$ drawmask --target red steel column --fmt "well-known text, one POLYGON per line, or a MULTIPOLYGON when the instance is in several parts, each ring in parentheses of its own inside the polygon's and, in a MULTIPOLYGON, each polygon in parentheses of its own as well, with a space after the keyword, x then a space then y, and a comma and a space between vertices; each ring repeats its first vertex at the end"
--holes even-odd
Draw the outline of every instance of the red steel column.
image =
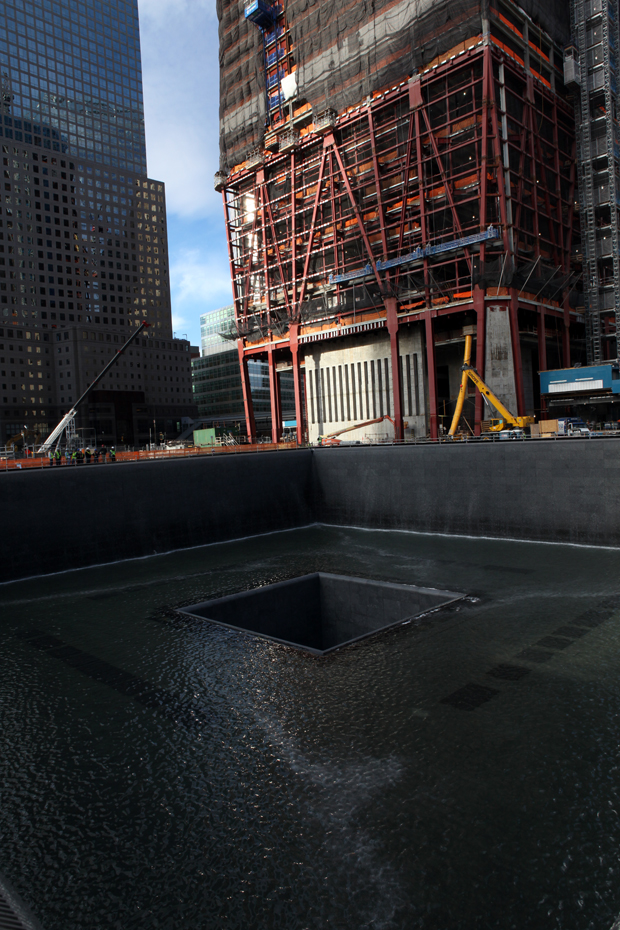
MULTIPOLYGON (((486 325, 485 291, 476 285, 473 294, 473 302, 476 315, 476 370, 483 380, 485 376, 486 325)), ((475 399, 475 435, 480 435, 484 409, 482 394, 476 390, 475 399)))
POLYGON ((517 401, 517 415, 521 416, 525 416, 525 405, 523 383, 523 373, 518 318, 518 296, 513 289, 511 297, 509 310, 510 318, 510 325, 513 355, 513 359, 515 378, 515 386, 517 401))
POLYGON ((544 307, 540 305, 539 309, 538 322, 538 344, 539 370, 543 371, 547 370, 546 334, 546 319, 544 307))
POLYGON ((390 338, 392 377, 392 384, 394 407, 395 441, 402 441, 404 437, 403 427, 401 386, 398 329, 397 302, 395 298, 387 298, 385 302, 387 314, 387 327, 390 338))
POLYGON ((431 439, 438 439, 438 425, 437 402, 435 360, 433 328, 431 314, 429 310, 424 313, 425 323, 426 345, 428 380, 430 423, 430 433, 431 439))
POLYGON ((281 389, 282 384, 280 375, 278 373, 277 368, 274 363, 274 370, 276 393, 276 402, 278 433, 278 442, 282 441, 283 425, 283 411, 281 389))
POLYGON ((242 339, 237 341, 238 349, 244 406, 248 442, 251 443, 255 441, 256 435, 256 429, 248 367, 248 362, 246 357, 244 356, 242 339))
POLYGON ((271 408, 272 432, 272 443, 278 443, 281 436, 281 420, 278 399, 277 372, 275 368, 275 364, 273 346, 270 344, 268 348, 268 358, 271 408))
POLYGON ((570 340, 570 314, 568 302, 568 292, 566 292, 564 296, 563 321, 563 363, 565 368, 571 368, 570 340))
POLYGON ((292 356, 294 387, 295 404, 296 422, 296 433, 298 446, 303 443, 304 431, 302 399, 301 396, 301 385, 298 344, 298 324, 291 324, 289 334, 289 339, 292 356))
MULTIPOLYGON (((538 342, 538 363, 539 371, 543 371, 547 370, 546 335, 546 330, 545 311, 543 306, 539 306, 537 330, 538 342)), ((542 395, 540 399, 541 407, 541 413, 546 412, 546 402, 542 395)))

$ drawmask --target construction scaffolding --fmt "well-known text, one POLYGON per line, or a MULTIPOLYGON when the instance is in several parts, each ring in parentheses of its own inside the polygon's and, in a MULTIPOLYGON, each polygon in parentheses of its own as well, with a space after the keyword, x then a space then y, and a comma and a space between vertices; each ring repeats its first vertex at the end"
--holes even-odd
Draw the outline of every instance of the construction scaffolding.
POLYGON ((618 50, 619 46, 618 4, 607 0, 572 0, 572 24, 575 41, 566 51, 565 78, 567 85, 575 93, 575 111, 583 249, 587 329, 588 362, 595 363, 618 357, 616 334, 620 325, 620 234, 619 230, 620 188, 619 170, 620 152, 617 105, 618 50))
MULTIPOLYGON (((522 333, 536 334, 538 369, 545 369, 549 328, 561 339, 561 363, 570 364, 570 331, 583 325, 581 252, 576 195, 574 114, 563 80, 564 49, 516 4, 495 0, 491 5, 463 2, 442 33, 436 20, 429 34, 440 55, 381 90, 376 89, 341 110, 312 108, 303 81, 290 101, 268 97, 274 112, 261 146, 231 170, 218 173, 215 184, 223 195, 236 317, 235 333, 242 370, 248 435, 255 435, 247 370, 247 358, 267 357, 272 378, 273 440, 281 435, 277 382, 277 361, 293 359, 298 441, 305 437, 304 400, 313 410, 320 388, 303 382, 302 365, 311 343, 382 329, 390 335, 388 413, 393 414, 397 439, 403 437, 403 386, 406 375, 398 340, 409 326, 421 326, 425 335, 428 423, 431 437, 439 434, 435 345, 448 324, 453 331, 476 324, 476 369, 483 375, 488 354, 487 321, 489 310, 505 310, 509 324, 518 415, 528 413, 521 352, 522 333)), ((291 3, 278 16, 274 43, 286 37, 285 78, 303 58, 292 41, 294 14, 291 3)), ((557 16, 556 37, 566 35, 566 25, 554 6, 546 4, 547 19, 557 16)), ((426 16, 439 16, 441 4, 423 4, 418 29, 426 16)), ((482 400, 476 399, 475 428, 480 431, 482 400)), ((389 59, 390 44, 381 47, 389 59)), ((321 103, 336 99, 327 93, 321 103)), ((267 69, 266 86, 273 80, 267 69)))

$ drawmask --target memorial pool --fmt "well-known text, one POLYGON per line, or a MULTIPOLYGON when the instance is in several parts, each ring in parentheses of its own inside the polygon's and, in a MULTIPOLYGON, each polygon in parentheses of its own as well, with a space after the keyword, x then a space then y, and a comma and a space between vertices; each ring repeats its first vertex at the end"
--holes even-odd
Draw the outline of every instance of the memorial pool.
POLYGON ((48 930, 226 928, 415 928, 447 930, 548 928, 610 930, 620 911, 620 556, 618 550, 317 526, 0 586, 0 868, 48 930), (318 571, 467 592, 468 600, 430 617, 319 658, 176 615, 173 608, 318 571))

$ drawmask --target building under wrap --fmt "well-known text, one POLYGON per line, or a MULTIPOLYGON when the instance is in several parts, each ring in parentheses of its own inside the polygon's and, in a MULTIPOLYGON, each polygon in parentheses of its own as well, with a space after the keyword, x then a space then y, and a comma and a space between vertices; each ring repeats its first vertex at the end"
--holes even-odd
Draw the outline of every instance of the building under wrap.
MULTIPOLYGON (((583 339, 582 281, 576 186, 573 103, 563 82, 563 48, 570 38, 569 6, 559 2, 401 0, 341 3, 294 0, 276 6, 257 0, 246 7, 222 0, 219 4, 221 85, 221 165, 215 180, 224 200, 236 315, 235 332, 245 382, 248 433, 255 434, 246 362, 254 356, 270 360, 273 437, 280 435, 278 370, 292 365, 296 385, 298 437, 312 439, 374 419, 380 422, 350 432, 351 438, 437 435, 455 407, 466 327, 476 326, 476 368, 514 414, 540 412, 537 371, 580 356, 583 339)), ((464 417, 475 432, 486 417, 480 397, 470 397, 464 417)))

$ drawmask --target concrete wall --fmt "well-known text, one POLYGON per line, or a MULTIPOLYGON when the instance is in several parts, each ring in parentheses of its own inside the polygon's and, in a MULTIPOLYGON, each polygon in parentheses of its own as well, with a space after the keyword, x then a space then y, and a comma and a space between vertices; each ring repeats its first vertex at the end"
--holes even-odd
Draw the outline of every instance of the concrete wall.
POLYGON ((311 451, 231 455, 158 461, 141 464, 113 464, 11 472, 0 475, 0 512, 3 516, 0 549, 0 581, 140 556, 307 524, 312 521, 311 451))
POLYGON ((0 510, 3 530, 0 545, 0 581, 144 555, 319 522, 360 526, 620 546, 620 439, 586 440, 512 442, 340 448, 169 460, 157 462, 11 472, 0 475, 0 510))
POLYGON ((213 600, 187 608, 188 613, 289 642, 293 642, 317 650, 324 649, 322 638, 320 585, 318 572, 303 579, 288 581, 213 600))
MULTIPOLYGON (((515 370, 508 304, 486 306, 486 347, 484 380, 489 387, 508 409, 513 412, 517 410, 517 404, 515 380, 515 370)), ((486 417, 490 416, 487 409, 486 417)), ((495 411, 491 416, 496 416, 495 411)))
POLYGON ((316 495, 316 520, 327 523, 414 530, 452 534, 464 534, 620 546, 620 439, 590 440, 469 443, 396 447, 361 447, 315 450, 313 454, 316 495))
POLYGON ((323 649, 331 648, 348 641, 373 632, 381 628, 417 615, 461 595, 408 586, 325 574, 321 572, 321 612, 323 624, 323 649))
MULTIPOLYGON (((383 328, 368 332, 314 344, 305 349, 306 394, 308 409, 309 441, 316 442, 319 437, 386 414, 394 416, 390 340, 387 331, 383 328)), ((403 326, 399 332, 403 417, 407 424, 406 438, 426 436, 426 396, 424 372, 424 354, 421 325, 403 326)), ((342 438, 348 441, 362 440, 379 441, 394 438, 393 424, 386 420, 380 423, 347 432, 342 438)))

